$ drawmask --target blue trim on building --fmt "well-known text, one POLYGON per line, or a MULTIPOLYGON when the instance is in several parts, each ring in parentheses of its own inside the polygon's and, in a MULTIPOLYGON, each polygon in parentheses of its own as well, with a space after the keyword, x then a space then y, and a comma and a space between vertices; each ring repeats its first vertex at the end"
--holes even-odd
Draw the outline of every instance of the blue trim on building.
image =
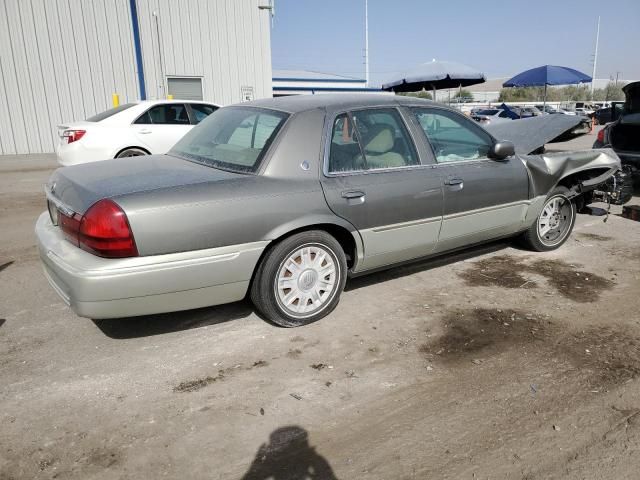
POLYGON ((381 92, 382 90, 374 88, 356 87, 309 87, 305 86, 295 87, 285 87, 273 86, 272 89, 274 92, 281 91, 285 92, 296 91, 311 91, 309 92, 317 91, 356 92, 381 92))
POLYGON ((355 83, 357 82, 362 83, 366 83, 366 79, 349 79, 345 78, 335 79, 319 78, 321 79, 313 78, 299 78, 277 77, 273 77, 272 80, 275 81, 283 81, 306 82, 325 82, 329 83, 333 82, 340 83, 355 83))
POLYGON ((139 28, 139 25, 137 9, 136 0, 130 0, 130 8, 131 14, 134 45, 136 60, 138 81, 139 85, 140 97, 141 100, 146 100, 146 91, 143 64, 142 52, 139 28))

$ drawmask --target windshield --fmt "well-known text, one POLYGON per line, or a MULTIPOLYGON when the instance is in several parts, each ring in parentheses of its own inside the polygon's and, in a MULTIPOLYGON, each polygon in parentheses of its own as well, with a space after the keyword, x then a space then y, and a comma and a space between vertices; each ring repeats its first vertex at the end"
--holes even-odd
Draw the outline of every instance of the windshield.
POLYGON ((256 172, 263 156, 284 122, 288 118, 288 114, 278 111, 248 107, 228 107, 217 110, 189 132, 174 146, 170 153, 210 166, 230 171, 252 173, 256 172))
POLYGON ((86 119, 87 122, 99 122, 116 114, 128 109, 137 103, 127 103, 111 109, 104 111, 86 119))
POLYGON ((481 115, 494 115, 500 111, 496 109, 483 109, 485 110, 480 110, 476 112, 476 114, 481 115))

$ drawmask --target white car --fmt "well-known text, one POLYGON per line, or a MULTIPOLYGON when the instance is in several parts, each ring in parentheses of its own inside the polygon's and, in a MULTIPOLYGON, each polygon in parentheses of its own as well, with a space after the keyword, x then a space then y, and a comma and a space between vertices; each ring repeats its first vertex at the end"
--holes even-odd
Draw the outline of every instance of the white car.
POLYGON ((487 109, 481 109, 474 112, 471 116, 472 119, 486 126, 486 125, 499 123, 508 122, 512 121, 508 114, 505 110, 496 108, 489 108, 487 109))
POLYGON ((59 134, 59 141, 56 151, 58 162, 64 166, 115 158, 154 154, 164 154, 195 125, 219 108, 218 105, 203 102, 172 100, 155 100, 124 104, 91 117, 86 120, 58 126, 59 134))

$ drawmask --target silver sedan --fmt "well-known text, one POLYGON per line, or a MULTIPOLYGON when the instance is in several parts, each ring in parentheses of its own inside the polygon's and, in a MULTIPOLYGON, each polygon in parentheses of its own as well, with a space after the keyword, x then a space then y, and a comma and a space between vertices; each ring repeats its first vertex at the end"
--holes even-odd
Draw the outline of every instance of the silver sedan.
POLYGON ((573 228, 577 208, 586 198, 626 201, 618 181, 620 161, 610 149, 539 156, 517 154, 512 142, 497 140, 482 127, 453 109, 419 99, 373 95, 318 95, 262 100, 219 109, 185 136, 168 154, 116 160, 57 169, 46 186, 48 209, 37 221, 36 230, 44 271, 53 288, 81 316, 93 318, 124 317, 195 308, 242 300, 247 294, 264 317, 282 326, 299 326, 321 318, 335 309, 347 278, 502 237, 517 237, 532 250, 547 251, 563 245, 573 228))

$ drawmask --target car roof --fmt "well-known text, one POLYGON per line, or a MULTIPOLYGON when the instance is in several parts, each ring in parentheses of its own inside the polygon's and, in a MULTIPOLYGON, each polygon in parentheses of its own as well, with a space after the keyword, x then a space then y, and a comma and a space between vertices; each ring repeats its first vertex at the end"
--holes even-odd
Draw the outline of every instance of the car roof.
POLYGON ((317 109, 325 109, 329 111, 342 110, 372 106, 385 106, 394 107, 399 105, 434 106, 448 108, 441 104, 420 98, 387 94, 365 93, 355 93, 353 94, 316 94, 296 95, 264 99, 240 103, 233 106, 244 106, 264 108, 278 110, 290 113, 297 113, 317 109))
POLYGON ((143 100, 132 102, 138 105, 147 106, 158 104, 183 103, 197 103, 214 105, 219 106, 212 102, 200 100, 173 99, 155 99, 153 100, 143 100))

